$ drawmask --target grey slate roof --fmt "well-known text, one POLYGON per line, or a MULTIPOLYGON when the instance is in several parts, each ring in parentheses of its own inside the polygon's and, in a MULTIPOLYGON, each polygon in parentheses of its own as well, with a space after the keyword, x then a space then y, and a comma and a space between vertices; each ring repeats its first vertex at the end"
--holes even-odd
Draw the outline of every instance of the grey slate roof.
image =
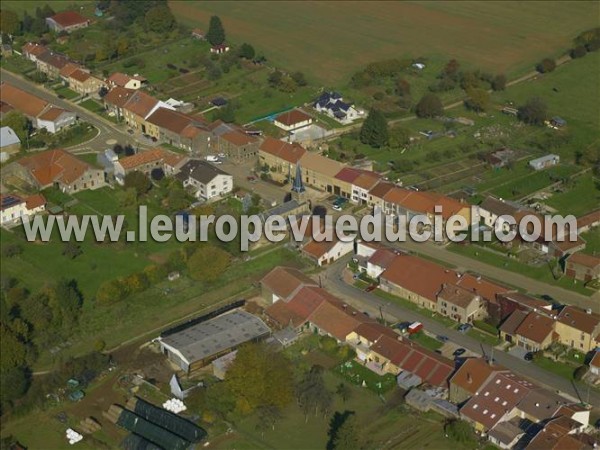
POLYGON ((6 126, 0 129, 0 147, 3 147, 15 144, 20 143, 20 140, 14 131, 10 127, 6 126))
POLYGON ((203 184, 210 183, 217 175, 229 175, 229 174, 207 162, 199 160, 190 160, 182 166, 179 172, 175 177, 181 181, 184 181, 191 177, 192 178, 203 184))
POLYGON ((243 310, 238 309, 215 318, 189 327, 178 332, 161 338, 162 343, 178 350, 190 364, 212 356, 220 352, 257 338, 267 335, 270 331, 267 325, 260 319, 243 310))

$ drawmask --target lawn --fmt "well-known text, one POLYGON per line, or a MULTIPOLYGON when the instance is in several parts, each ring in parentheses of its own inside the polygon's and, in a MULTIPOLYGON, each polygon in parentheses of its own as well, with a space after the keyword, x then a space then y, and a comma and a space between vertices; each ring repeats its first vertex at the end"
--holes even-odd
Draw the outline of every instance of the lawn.
POLYGON ((471 337, 479 341, 491 346, 495 346, 499 344, 501 340, 497 336, 493 336, 487 333, 485 333, 477 329, 473 328, 466 333, 471 337))
POLYGON ((540 58, 557 54, 570 46, 573 38, 581 31, 597 26, 598 4, 593 2, 579 3, 576 11, 570 2, 511 2, 510 6, 498 1, 457 3, 433 2, 406 3, 316 2, 238 3, 233 9, 229 3, 170 1, 170 6, 179 21, 187 25, 206 29, 211 15, 221 16, 228 37, 235 43, 249 42, 275 66, 304 71, 324 86, 338 85, 348 80, 351 74, 373 61, 402 56, 455 58, 460 61, 491 72, 521 73, 531 69, 540 58))
POLYGON ((397 386, 395 377, 391 374, 386 374, 381 376, 372 371, 353 359, 352 361, 348 361, 332 369, 332 371, 349 382, 357 386, 366 387, 376 393, 385 393, 397 386))
POLYGON ((586 214, 598 208, 600 204, 600 180, 597 179, 589 172, 575 179, 575 185, 564 192, 552 195, 545 203, 558 211, 556 212, 562 215, 572 214, 578 217, 586 214))
POLYGON ((537 359, 534 359, 534 364, 546 370, 569 380, 573 380, 573 374, 576 367, 542 356, 537 359))
POLYGON ((95 100, 91 99, 87 99, 87 100, 82 101, 79 105, 93 113, 102 115, 106 112, 104 108, 100 103, 95 100))
POLYGON ((585 253, 596 255, 600 254, 600 229, 597 227, 589 231, 580 235, 586 242, 586 248, 582 251, 585 253))
POLYGON ((55 89, 56 94, 65 98, 66 99, 70 100, 80 96, 78 95, 81 95, 76 92, 65 86, 55 89))
POLYGON ((420 332, 410 335, 410 340, 416 342, 422 346, 430 350, 434 351, 442 347, 443 343, 433 337, 429 336, 422 332, 420 332))

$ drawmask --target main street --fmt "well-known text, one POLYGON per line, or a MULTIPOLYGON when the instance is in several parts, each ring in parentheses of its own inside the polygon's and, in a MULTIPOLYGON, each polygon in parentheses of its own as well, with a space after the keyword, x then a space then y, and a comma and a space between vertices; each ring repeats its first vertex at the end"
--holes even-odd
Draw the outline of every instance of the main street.
POLYGON ((57 94, 20 76, 1 68, 1 78, 2 82, 7 82, 21 89, 37 96, 57 106, 74 112, 82 120, 96 127, 99 131, 98 135, 89 141, 69 148, 68 150, 74 153, 89 151, 94 151, 99 152, 112 146, 108 142, 117 142, 122 145, 130 144, 134 146, 139 146, 135 138, 127 133, 125 129, 107 120, 76 104, 66 100, 58 98, 57 94))
POLYGON ((451 341, 471 351, 491 357, 492 353, 495 362, 536 383, 552 390, 556 390, 592 405, 600 405, 600 393, 595 390, 589 389, 581 385, 576 385, 572 382, 540 368, 533 363, 525 361, 502 351, 497 350, 493 351, 491 346, 480 342, 468 336, 453 329, 449 329, 442 324, 430 318, 425 317, 412 310, 407 309, 395 303, 387 301, 372 293, 366 292, 346 283, 343 279, 343 271, 349 259, 343 258, 332 265, 322 274, 321 279, 324 288, 342 298, 348 303, 362 311, 366 311, 373 316, 378 316, 381 310, 388 316, 397 321, 418 321, 424 324, 425 329, 434 334, 447 336, 451 341))

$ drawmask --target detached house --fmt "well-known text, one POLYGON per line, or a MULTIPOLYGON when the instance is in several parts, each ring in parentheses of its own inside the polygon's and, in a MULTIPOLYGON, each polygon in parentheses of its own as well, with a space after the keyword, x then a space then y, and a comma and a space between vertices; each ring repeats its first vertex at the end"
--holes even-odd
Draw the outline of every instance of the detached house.
POLYGON ((312 106, 318 111, 325 114, 343 123, 349 123, 355 120, 359 117, 359 112, 351 105, 343 101, 343 97, 338 92, 323 92, 312 106))
POLYGON ((29 217, 44 211, 46 204, 46 200, 43 195, 39 194, 32 195, 28 197, 23 197, 15 194, 0 195, 0 226, 18 225, 25 217, 29 217))
POLYGON ((91 21, 85 17, 74 11, 62 11, 50 17, 46 18, 46 22, 51 31, 58 32, 64 31, 70 33, 78 29, 88 27, 91 21))
POLYGON ((124 73, 119 72, 115 72, 107 78, 106 82, 108 86, 113 87, 118 87, 135 90, 139 89, 147 83, 147 79, 139 75, 130 76, 124 73))
POLYGON ((528 351, 535 352, 545 349, 559 337, 555 331, 555 321, 550 317, 538 313, 534 311, 527 313, 516 309, 500 327, 500 333, 505 341, 512 342, 528 351))
POLYGON ((71 194, 82 190, 99 188, 105 185, 103 170, 94 168, 87 163, 61 149, 43 151, 23 158, 10 165, 10 171, 13 175, 40 190, 53 186, 57 187, 63 192, 71 194))
POLYGON ((600 258, 595 256, 584 254, 579 252, 568 256, 565 263, 565 273, 567 277, 585 282, 588 282, 600 278, 600 258))
POLYGON ((191 191, 199 199, 210 201, 220 198, 230 193, 233 189, 233 177, 227 173, 205 161, 197 160, 191 160, 182 166, 176 178, 183 182, 183 187, 191 191))
POLYGON ((319 266, 330 264, 353 251, 354 241, 346 242, 341 241, 335 238, 331 241, 324 240, 320 242, 312 240, 302 247, 302 253, 314 261, 319 266))
POLYGON ((277 116, 274 120, 274 125, 286 131, 291 132, 299 130, 307 127, 312 124, 313 118, 309 115, 298 109, 293 109, 277 116))

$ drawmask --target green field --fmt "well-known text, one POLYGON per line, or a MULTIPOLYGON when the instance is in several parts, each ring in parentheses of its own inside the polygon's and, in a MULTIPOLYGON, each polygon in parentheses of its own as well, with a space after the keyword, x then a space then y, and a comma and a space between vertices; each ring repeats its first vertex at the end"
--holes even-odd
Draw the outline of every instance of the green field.
POLYGON ((187 25, 206 29, 210 16, 216 14, 222 18, 227 35, 234 42, 250 42, 275 65, 291 70, 302 70, 325 86, 347 81, 352 73, 373 61, 401 56, 454 58, 487 71, 514 73, 528 71, 541 57, 555 55, 570 47, 572 39, 581 31, 597 26, 599 7, 597 2, 578 2, 575 10, 572 2, 503 2, 497 1, 463 2, 366 2, 243 2, 237 3, 215 2, 170 1, 170 5, 178 20, 187 25))
POLYGON ((580 177, 576 178, 573 187, 569 188, 564 192, 552 195, 545 203, 549 206, 556 209, 561 215, 572 214, 578 217, 594 210, 600 205, 600 181, 589 172, 580 177))

